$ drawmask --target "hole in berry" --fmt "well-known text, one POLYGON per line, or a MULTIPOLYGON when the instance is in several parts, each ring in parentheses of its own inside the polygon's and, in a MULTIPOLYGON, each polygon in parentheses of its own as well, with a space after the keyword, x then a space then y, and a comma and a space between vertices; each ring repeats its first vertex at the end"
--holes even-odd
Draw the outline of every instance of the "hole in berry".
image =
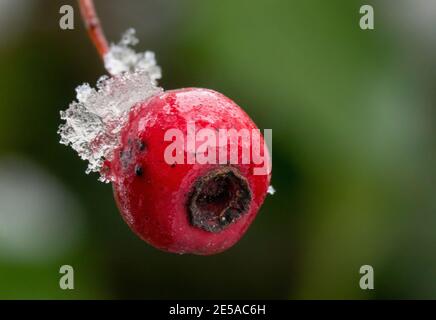
POLYGON ((135 168, 135 175, 138 176, 142 176, 143 172, 143 168, 139 165, 138 164, 135 168))
POLYGON ((188 202, 188 207, 191 224, 194 226, 210 232, 218 232, 226 228, 232 223, 238 220, 244 214, 248 212, 251 199, 251 191, 247 181, 235 168, 229 167, 221 167, 206 174, 198 179, 195 183, 188 202))

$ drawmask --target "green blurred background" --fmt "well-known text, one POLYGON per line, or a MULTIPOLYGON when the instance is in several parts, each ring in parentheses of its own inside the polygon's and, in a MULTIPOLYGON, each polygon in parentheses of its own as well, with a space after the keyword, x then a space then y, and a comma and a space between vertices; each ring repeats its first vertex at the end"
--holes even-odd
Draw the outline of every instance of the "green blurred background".
POLYGON ((273 129, 273 184, 277 193, 267 198, 255 222, 242 240, 227 252, 210 257, 182 256, 160 252, 139 240, 121 219, 113 201, 111 187, 97 181, 97 175, 85 175, 86 164, 70 149, 58 143, 59 114, 75 97, 74 87, 83 82, 94 83, 105 71, 83 28, 75 1, 0 0, 0 298, 74 299, 83 298, 279 298, 283 299, 328 298, 436 298, 436 127, 436 0, 297 0, 157 0, 95 1, 108 38, 115 43, 129 26, 135 28, 140 42, 138 49, 155 51, 163 72, 162 86, 167 89, 191 86, 212 88, 232 98, 250 114, 259 127, 273 129), (75 30, 62 31, 59 27, 59 9, 62 4, 73 4, 75 9, 75 30), (375 31, 362 31, 359 27, 359 7, 371 3, 375 10, 375 31), (64 264, 73 265, 75 272, 75 290, 59 290, 59 267, 64 264), (359 268, 366 264, 373 266, 375 273, 375 290, 361 290, 359 268))

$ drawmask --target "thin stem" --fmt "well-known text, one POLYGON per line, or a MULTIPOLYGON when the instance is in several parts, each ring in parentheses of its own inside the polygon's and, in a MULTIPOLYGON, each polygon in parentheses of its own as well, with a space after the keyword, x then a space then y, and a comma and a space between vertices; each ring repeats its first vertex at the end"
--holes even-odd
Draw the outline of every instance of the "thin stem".
POLYGON ((83 20, 89 36, 92 42, 95 46, 102 60, 104 59, 104 55, 108 52, 108 44, 98 17, 96 13, 94 5, 93 0, 78 0, 81 13, 83 20))

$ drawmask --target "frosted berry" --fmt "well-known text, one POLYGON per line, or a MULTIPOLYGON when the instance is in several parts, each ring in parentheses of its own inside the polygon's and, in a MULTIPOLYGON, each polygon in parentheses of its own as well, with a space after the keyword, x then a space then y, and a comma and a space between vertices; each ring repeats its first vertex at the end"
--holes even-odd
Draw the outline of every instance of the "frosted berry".
MULTIPOLYGON (((195 123, 195 132, 199 132, 203 129, 218 133, 220 129, 249 130, 257 130, 256 126, 246 113, 231 100, 223 95, 212 90, 189 88, 160 93, 136 105, 130 112, 128 121, 121 131, 120 143, 114 154, 113 160, 107 164, 106 170, 110 171, 116 201, 122 216, 133 231, 145 241, 158 248, 169 252, 208 255, 222 252, 236 243, 247 230, 255 217, 266 195, 270 180, 270 173, 262 174, 255 174, 255 168, 261 166, 253 161, 244 161, 243 155, 252 153, 252 144, 243 142, 241 138, 233 142, 229 139, 225 145, 218 144, 207 151, 219 154, 224 150, 229 151, 233 144, 237 144, 237 163, 219 162, 217 157, 216 162, 199 163, 196 158, 200 142, 196 141, 193 149, 186 146, 192 137, 189 126, 195 123), (176 132, 182 132, 183 152, 168 149, 176 143, 176 132)), ((270 164, 269 151, 263 150, 264 160, 270 164)), ((263 145, 263 138, 260 134, 260 145, 263 145)))
POLYGON ((134 232, 153 246, 170 252, 208 255, 226 250, 238 241, 253 221, 267 193, 275 191, 269 186, 271 161, 262 136, 253 122, 232 100, 212 90, 190 88, 164 92, 156 81, 162 77, 153 52, 136 53, 132 47, 138 42, 133 29, 127 30, 118 44, 108 45, 92 2, 83 0, 79 2, 82 15, 89 34, 110 76, 101 76, 94 89, 87 82, 76 88, 76 98, 65 111, 61 111, 61 117, 65 122, 59 126, 60 142, 73 148, 83 160, 88 161, 87 173, 100 172, 100 181, 112 183, 115 198, 122 216, 134 232), (236 140, 232 139, 222 140, 225 130, 236 132, 236 140))

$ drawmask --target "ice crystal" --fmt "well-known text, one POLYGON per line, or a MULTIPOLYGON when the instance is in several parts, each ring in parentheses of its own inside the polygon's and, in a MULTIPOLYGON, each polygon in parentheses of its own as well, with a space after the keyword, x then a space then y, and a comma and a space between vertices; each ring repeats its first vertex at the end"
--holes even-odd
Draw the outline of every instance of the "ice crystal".
POLYGON ((110 74, 114 75, 126 72, 130 72, 142 70, 146 70, 149 74, 150 78, 154 81, 161 78, 161 71, 159 66, 157 66, 154 53, 150 51, 148 51, 141 53, 137 53, 130 47, 138 44, 138 39, 136 38, 134 29, 128 29, 122 37, 121 41, 117 44, 112 44, 109 51, 104 58, 105 66, 110 74))
MULTIPOLYGON (((88 161, 88 167, 85 173, 100 172, 105 161, 113 159, 113 151, 118 146, 120 131, 127 121, 129 111, 138 103, 162 91, 157 85, 157 81, 160 77, 160 68, 156 64, 153 53, 149 52, 143 53, 136 53, 128 46, 136 44, 137 40, 134 36, 134 30, 130 29, 124 35, 119 44, 111 46, 109 51, 105 57, 105 65, 112 76, 102 76, 98 81, 95 89, 86 83, 76 87, 76 100, 71 103, 66 111, 61 111, 61 119, 66 121, 59 128, 58 132, 61 137, 61 143, 72 147, 82 159, 88 161)), ((101 175, 100 181, 110 182, 110 176, 101 175)))
POLYGON ((267 190, 267 193, 271 195, 274 195, 276 191, 272 185, 270 185, 267 190))

